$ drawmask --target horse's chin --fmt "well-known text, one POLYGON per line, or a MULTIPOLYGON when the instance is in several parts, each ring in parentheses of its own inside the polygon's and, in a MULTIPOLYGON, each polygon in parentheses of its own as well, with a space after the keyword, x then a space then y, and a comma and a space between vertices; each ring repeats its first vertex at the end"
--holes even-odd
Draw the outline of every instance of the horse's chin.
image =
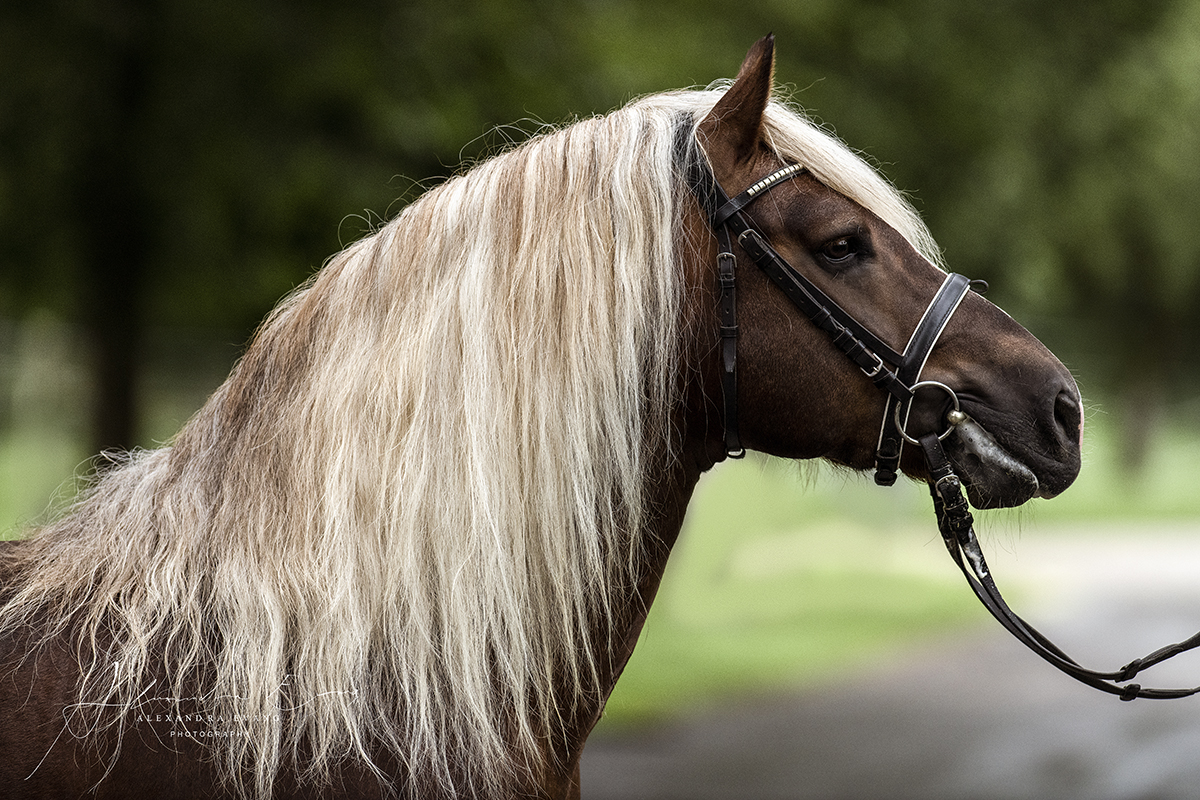
POLYGON ((1018 506, 1035 497, 1050 496, 1042 491, 1037 477, 1032 470, 1005 451, 985 429, 969 417, 959 424, 944 443, 947 454, 963 482, 971 505, 979 509, 1001 508, 1018 506))

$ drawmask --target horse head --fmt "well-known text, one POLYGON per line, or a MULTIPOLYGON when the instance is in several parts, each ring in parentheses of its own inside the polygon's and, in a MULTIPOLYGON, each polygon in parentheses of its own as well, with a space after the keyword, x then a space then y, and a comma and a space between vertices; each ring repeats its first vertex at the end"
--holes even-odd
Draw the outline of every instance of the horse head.
MULTIPOLYGON (((786 119, 772 113, 773 42, 768 36, 751 49, 735 82, 697 126, 695 136, 715 180, 731 198, 792 162, 799 168, 746 206, 745 212, 786 263, 889 347, 901 354, 947 274, 933 262, 939 257, 910 210, 874 185, 876 174, 854 156, 823 146, 810 154, 789 138, 786 119)), ((1008 315, 974 291, 965 293, 919 373, 920 380, 944 385, 917 390, 904 428, 912 436, 946 428, 944 419, 955 396, 967 418, 944 445, 976 508, 1016 506, 1036 496, 1053 497, 1071 483, 1080 469, 1081 399, 1072 375, 1048 349, 1008 315)), ((741 246, 733 244, 737 265, 737 424, 743 446, 785 458, 822 458, 856 469, 870 468, 876 459, 887 394, 816 325, 810 324, 741 246)), ((705 374, 708 417, 721 417, 720 347, 713 341, 718 325, 711 321, 705 374)), ((904 448, 899 467, 915 479, 928 478, 918 447, 904 448)), ((707 266, 710 276, 719 255, 715 236, 690 257, 695 270, 707 266)), ((710 454, 726 449, 720 440, 725 420, 702 422, 710 454)), ((691 225, 702 229, 710 224, 698 208, 691 225)))

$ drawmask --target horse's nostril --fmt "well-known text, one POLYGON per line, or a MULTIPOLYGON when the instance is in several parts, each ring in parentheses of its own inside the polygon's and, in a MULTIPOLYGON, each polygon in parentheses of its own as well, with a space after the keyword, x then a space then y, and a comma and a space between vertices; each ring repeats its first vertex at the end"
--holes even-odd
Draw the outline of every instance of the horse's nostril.
POLYGON ((1079 442, 1082 431, 1082 413, 1078 397, 1074 392, 1064 389, 1056 396, 1054 404, 1054 418, 1064 437, 1071 442, 1079 442))

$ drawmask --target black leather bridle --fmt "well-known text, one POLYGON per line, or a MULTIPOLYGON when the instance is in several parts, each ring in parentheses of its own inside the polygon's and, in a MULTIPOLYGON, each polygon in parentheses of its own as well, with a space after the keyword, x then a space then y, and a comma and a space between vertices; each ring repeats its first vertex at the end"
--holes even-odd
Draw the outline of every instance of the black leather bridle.
POLYGON ((972 283, 962 275, 949 273, 918 323, 903 352, 897 352, 838 305, 777 252, 746 213, 747 207, 773 188, 807 171, 797 163, 771 173, 730 199, 713 174, 697 142, 690 137, 682 148, 688 185, 706 215, 718 241, 717 263, 722 360, 721 379, 724 415, 724 444, 727 456, 740 459, 744 454, 738 431, 736 273, 734 241, 806 317, 812 320, 887 395, 876 456, 876 484, 892 485, 895 481, 904 442, 920 445, 925 459, 940 533, 949 552, 981 603, 1013 636, 1047 662, 1081 682, 1125 700, 1181 698, 1200 693, 1200 689, 1153 689, 1130 682, 1140 671, 1199 646, 1200 634, 1160 649, 1111 673, 1085 669, 1010 609, 996 585, 973 529, 973 520, 961 483, 940 443, 966 420, 953 389, 939 382, 920 380, 924 365, 972 283), (946 430, 913 437, 905 430, 915 393, 924 386, 946 391, 951 401, 946 430))
POLYGON ((948 386, 918 380, 929 355, 972 283, 961 274, 948 274, 917 325, 903 352, 895 350, 831 299, 823 291, 793 267, 774 249, 744 210, 771 189, 807 171, 802 165, 790 165, 774 171, 730 200, 698 152, 689 162, 689 184, 704 210, 718 241, 718 270, 725 442, 727 456, 738 458, 744 454, 738 431, 736 344, 739 335, 736 316, 736 256, 731 245, 734 240, 803 314, 830 336, 833 341, 887 396, 876 455, 876 482, 881 485, 894 485, 905 438, 902 426, 906 422, 916 390, 923 386, 935 386, 954 396, 948 386))

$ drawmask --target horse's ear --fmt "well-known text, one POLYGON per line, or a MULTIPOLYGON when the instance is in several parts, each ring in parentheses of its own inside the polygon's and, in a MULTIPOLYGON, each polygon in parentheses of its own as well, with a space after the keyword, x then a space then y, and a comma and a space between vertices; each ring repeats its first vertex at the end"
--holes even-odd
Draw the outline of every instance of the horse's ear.
POLYGON ((757 41, 750 49, 740 69, 735 82, 698 126, 697 137, 714 167, 718 164, 732 166, 748 160, 756 154, 762 125, 762 117, 772 92, 774 69, 774 37, 772 33, 757 41))

